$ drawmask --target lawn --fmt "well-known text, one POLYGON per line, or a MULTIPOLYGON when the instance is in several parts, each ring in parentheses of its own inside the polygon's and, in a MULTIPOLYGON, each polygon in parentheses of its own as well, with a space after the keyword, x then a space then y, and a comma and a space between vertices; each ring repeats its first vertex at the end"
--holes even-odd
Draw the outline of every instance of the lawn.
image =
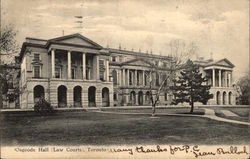
POLYGON ((52 116, 40 117, 33 114, 1 114, 2 125, 1 128, 2 145, 75 145, 81 145, 85 144, 96 145, 125 144, 206 144, 250 144, 249 132, 250 128, 247 126, 220 122, 204 118, 196 117, 159 116, 159 118, 150 118, 149 115, 131 115, 109 114, 94 112, 88 112, 81 111, 77 112, 58 112, 52 116))
MULTIPOLYGON (((189 114, 190 112, 190 108, 188 107, 183 107, 177 108, 178 107, 170 108, 172 107, 165 108, 161 108, 163 107, 157 108, 156 106, 156 113, 160 113, 175 114, 189 114)), ((130 113, 148 113, 148 114, 152 113, 152 107, 147 107, 149 108, 142 108, 144 109, 139 108, 129 109, 124 108, 116 109, 118 108, 110 109, 103 109, 103 111, 115 112, 130 113)), ((194 115, 203 115, 205 114, 205 110, 203 109, 198 108, 194 108, 193 116, 194 115)))

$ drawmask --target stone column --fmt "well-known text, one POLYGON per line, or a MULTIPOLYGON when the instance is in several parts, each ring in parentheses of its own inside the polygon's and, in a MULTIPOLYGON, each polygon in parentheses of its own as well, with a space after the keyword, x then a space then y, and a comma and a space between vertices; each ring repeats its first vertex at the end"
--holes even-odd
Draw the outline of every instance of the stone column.
MULTIPOLYGON (((106 60, 106 72, 107 82, 109 82, 109 60, 106 60)), ((98 67, 99 67, 99 66, 98 65, 98 67)))
POLYGON ((122 86, 122 69, 120 69, 119 72, 119 85, 122 86))
POLYGON ((226 70, 225 72, 225 87, 228 87, 228 79, 227 81, 228 78, 228 74, 226 70))
POLYGON ((68 79, 71 79, 71 53, 72 52, 68 51, 67 61, 68 65, 68 79))
POLYGON ((88 89, 86 88, 87 89, 83 89, 82 92, 82 100, 81 98, 82 102, 82 106, 83 108, 87 108, 88 106, 88 89))
POLYGON ((127 86, 129 86, 129 69, 127 69, 127 86))
POLYGON ((137 70, 135 70, 134 74, 135 72, 134 78, 135 76, 134 80, 135 78, 134 85, 137 86, 137 77, 138 79, 137 74, 137 70))
POLYGON ((99 72, 100 74, 99 67, 99 57, 97 54, 95 57, 94 55, 93 62, 93 66, 94 66, 92 70, 93 74, 93 79, 96 80, 100 80, 100 77, 99 72))
POLYGON ((221 69, 219 69, 219 87, 221 87, 221 69))
POLYGON ((123 86, 126 86, 126 80, 125 75, 126 77, 125 73, 125 69, 122 69, 123 75, 123 84, 122 82, 123 86))
POLYGON ((229 77, 228 82, 228 86, 230 87, 231 86, 231 82, 232 74, 230 73, 227 75, 229 76, 228 79, 229 77))
POLYGON ((82 69, 83 79, 86 79, 86 55, 84 52, 82 55, 82 69))
POLYGON ((53 48, 51 51, 51 62, 52 74, 52 78, 55 78, 55 51, 53 48))
POLYGON ((213 87, 215 87, 215 69, 213 67, 212 72, 212 79, 213 87))
POLYGON ((142 70, 142 83, 143 87, 145 84, 145 80, 144 77, 145 79, 144 75, 145 77, 144 70, 142 70))

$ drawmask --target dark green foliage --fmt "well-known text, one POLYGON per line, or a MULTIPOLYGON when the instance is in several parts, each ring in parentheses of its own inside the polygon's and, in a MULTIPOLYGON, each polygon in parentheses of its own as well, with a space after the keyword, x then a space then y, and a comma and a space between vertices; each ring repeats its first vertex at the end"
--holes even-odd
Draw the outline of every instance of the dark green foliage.
POLYGON ((34 106, 34 110, 37 114, 42 115, 49 115, 54 113, 54 110, 50 103, 45 100, 44 98, 40 98, 38 102, 37 103, 36 102, 34 106))
POLYGON ((246 105, 250 105, 250 77, 248 76, 246 77, 242 77, 237 83, 237 88, 238 88, 237 90, 239 94, 238 101, 239 99, 239 104, 246 105))
POLYGON ((174 81, 174 85, 172 88, 174 93, 175 99, 173 100, 173 104, 183 103, 186 102, 190 104, 191 108, 190 114, 194 112, 193 111, 194 102, 200 102, 204 104, 206 104, 208 100, 212 98, 214 96, 208 92, 211 86, 205 84, 207 81, 206 77, 202 77, 202 73, 199 72, 199 66, 195 65, 191 60, 187 60, 186 67, 180 72, 180 76, 175 79, 174 81))

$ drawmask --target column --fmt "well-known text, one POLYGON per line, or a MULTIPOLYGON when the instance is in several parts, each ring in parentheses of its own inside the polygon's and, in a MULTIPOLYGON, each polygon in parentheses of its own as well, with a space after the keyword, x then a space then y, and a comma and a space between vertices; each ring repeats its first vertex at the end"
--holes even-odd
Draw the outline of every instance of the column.
POLYGON ((127 86, 129 86, 129 69, 127 69, 127 86))
POLYGON ((228 87, 228 74, 226 70, 225 73, 225 87, 228 87))
POLYGON ((135 76, 134 80, 135 78, 134 85, 137 86, 137 70, 135 70, 135 71, 134 74, 135 72, 134 78, 135 76))
POLYGON ((68 79, 71 79, 71 53, 72 52, 68 51, 68 59, 67 57, 68 62, 67 60, 68 66, 68 79))
POLYGON ((52 78, 56 77, 55 76, 55 51, 53 48, 51 51, 51 62, 52 74, 52 78))
POLYGON ((219 87, 221 87, 221 69, 219 69, 219 87))
POLYGON ((122 85, 125 86, 126 84, 125 71, 125 69, 122 69, 123 75, 123 81, 122 85))
POLYGON ((142 70, 142 83, 143 87, 145 84, 145 80, 144 77, 145 79, 144 75, 145 77, 144 70, 142 70))
POLYGON ((86 79, 86 55, 84 52, 82 55, 82 69, 83 79, 86 79))
POLYGON ((229 85, 228 83, 229 88, 231 85, 231 80, 232 74, 230 73, 227 75, 229 76, 228 79, 229 77, 228 81, 229 85))
POLYGON ((122 69, 120 69, 119 72, 119 85, 122 86, 122 69))
POLYGON ((106 74, 107 82, 109 82, 109 60, 106 60, 106 74))
POLYGON ((212 79, 213 87, 215 87, 215 69, 213 67, 212 72, 212 79))
MULTIPOLYGON (((100 79, 99 70, 99 57, 100 56, 96 55, 96 80, 99 80, 100 79)), ((108 76, 108 78, 109 78, 109 77, 108 76)))

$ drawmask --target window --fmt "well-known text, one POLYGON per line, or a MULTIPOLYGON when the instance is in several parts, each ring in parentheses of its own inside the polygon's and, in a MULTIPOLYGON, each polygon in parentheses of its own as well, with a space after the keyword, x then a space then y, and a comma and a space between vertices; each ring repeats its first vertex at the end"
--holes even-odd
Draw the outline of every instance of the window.
POLYGON ((168 99, 167 95, 168 97, 168 95, 165 91, 164 97, 166 102, 168 99))
POLYGON ((40 54, 34 54, 34 61, 39 62, 40 58, 40 54))
POLYGON ((112 72, 113 81, 114 85, 117 85, 117 72, 118 71, 114 70, 112 72))
POLYGON ((113 95, 113 100, 116 101, 117 99, 117 94, 115 92, 113 95))
POLYGON ((112 58, 112 62, 116 62, 116 57, 114 56, 110 57, 112 58))
POLYGON ((75 79, 75 69, 73 67, 71 70, 71 78, 74 79, 75 79))
POLYGON ((159 75, 160 74, 156 73, 156 86, 159 86, 160 80, 159 82, 160 78, 159 80, 159 75))
POLYGON ((132 85, 132 72, 129 71, 129 85, 132 85))
POLYGON ((99 60, 99 66, 100 76, 100 80, 103 81, 104 81, 104 77, 105 67, 104 60, 99 60))
POLYGON ((40 66, 34 66, 34 76, 35 78, 39 78, 40 76, 40 66))
POLYGON ((55 78, 61 78, 61 68, 55 68, 55 78))

